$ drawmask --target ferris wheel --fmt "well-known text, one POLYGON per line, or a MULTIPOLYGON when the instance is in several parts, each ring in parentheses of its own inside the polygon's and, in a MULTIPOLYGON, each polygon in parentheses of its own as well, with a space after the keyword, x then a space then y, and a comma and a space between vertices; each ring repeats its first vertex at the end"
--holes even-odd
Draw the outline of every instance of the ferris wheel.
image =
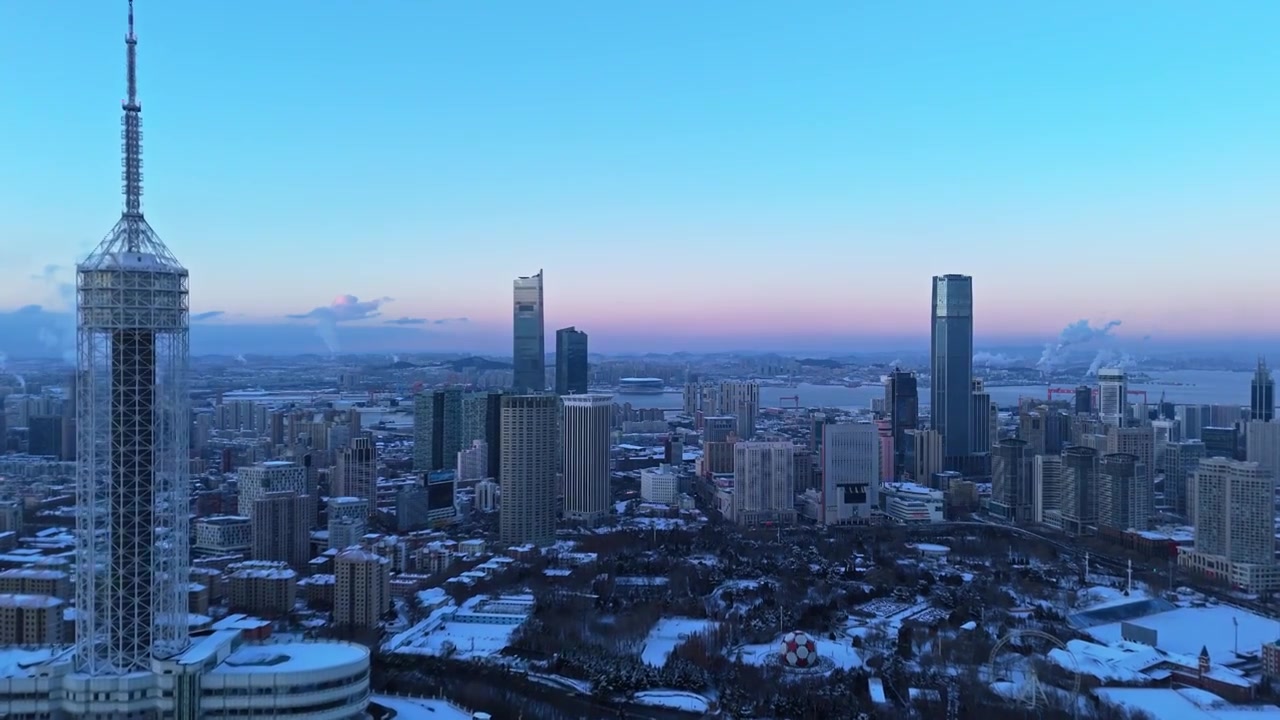
POLYGON ((1051 704, 1050 694, 1060 701, 1066 700, 1073 708, 1077 707, 1081 682, 1078 662, 1074 655, 1060 639, 1048 633, 1033 629, 1016 629, 1000 638, 991 651, 988 662, 988 680, 993 690, 1011 702, 1028 709, 1042 708, 1051 704), (1036 661, 1047 657, 1054 650, 1061 650, 1057 657, 1070 658, 1067 662, 1056 663, 1066 674, 1066 687, 1044 683, 1041 677, 1041 670, 1036 661), (1037 649, 1030 656, 1017 652, 1014 648, 1028 646, 1037 649))

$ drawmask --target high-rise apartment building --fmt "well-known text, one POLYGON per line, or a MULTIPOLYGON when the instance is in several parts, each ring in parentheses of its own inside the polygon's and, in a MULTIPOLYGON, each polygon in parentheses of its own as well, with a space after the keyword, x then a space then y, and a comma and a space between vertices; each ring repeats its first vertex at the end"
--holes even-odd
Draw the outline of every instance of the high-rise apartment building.
POLYGON ((310 521, 314 514, 312 497, 289 490, 263 492, 246 507, 242 498, 240 502, 241 512, 249 513, 252 549, 251 554, 254 560, 283 562, 297 570, 305 569, 310 558, 310 521))
POLYGON ((989 507, 991 514, 1010 522, 1023 523, 1032 523, 1035 510, 1033 487, 1033 464, 1034 454, 1028 442, 1021 439, 1012 438, 998 441, 992 449, 992 493, 989 507))
POLYGON ((1200 461, 1206 457, 1204 444, 1199 439, 1165 443, 1162 455, 1162 464, 1164 471, 1163 491, 1165 505, 1181 516, 1188 516, 1195 510, 1189 503, 1191 484, 1194 480, 1194 473, 1198 468, 1200 461))
POLYGON ((546 387, 543 273, 541 269, 536 275, 517 278, 514 282, 513 360, 514 372, 513 386, 517 393, 542 392, 546 387))
POLYGON ((611 503, 610 482, 610 426, 613 408, 612 395, 563 395, 561 464, 564 481, 564 510, 566 518, 590 524, 599 523, 607 517, 611 503))
POLYGON ((1205 443, 1207 457, 1222 457, 1230 459, 1239 459, 1239 434, 1235 426, 1206 426, 1201 429, 1200 439, 1205 443))
POLYGON ((822 505, 823 509, 821 520, 825 525, 869 522, 872 509, 877 506, 878 489, 880 484, 880 441, 878 428, 872 423, 833 423, 824 425, 821 458, 823 469, 822 505))
POLYGON ((447 388, 420 393, 415 396, 414 435, 414 470, 418 472, 429 472, 451 468, 456 461, 456 455, 463 447, 463 391, 459 388, 447 388))
POLYGON ((588 334, 573 327, 559 329, 556 334, 556 373, 555 390, 558 395, 587 394, 589 381, 588 344, 588 334))
POLYGON ((1134 455, 1149 474, 1156 467, 1155 460, 1156 445, 1155 440, 1154 428, 1149 425, 1130 427, 1118 427, 1113 425, 1107 428, 1107 454, 1125 454, 1134 455))
POLYGON ((1093 389, 1086 385, 1080 385, 1075 390, 1073 408, 1075 414, 1084 415, 1089 415, 1093 413, 1093 389))
POLYGON ((1074 536, 1092 533, 1091 528, 1097 524, 1099 454, 1096 449, 1081 445, 1073 445, 1064 450, 1062 456, 1062 490, 1061 511, 1063 531, 1074 536))
POLYGON ((1099 416, 1104 423, 1115 426, 1123 426, 1127 423, 1128 415, 1128 392, 1126 375, 1122 369, 1114 368, 1100 368, 1097 375, 1098 382, 1099 416))
POLYGON ((376 628, 380 626, 383 617, 391 608, 390 575, 390 559, 359 548, 350 548, 338 554, 334 562, 335 587, 333 622, 339 626, 376 628))
POLYGON ((530 543, 545 545, 554 541, 556 516, 556 487, 559 398, 554 395, 508 395, 502 397, 501 418, 501 491, 500 538, 503 543, 519 544, 530 543))
POLYGON ((759 385, 754 382, 729 381, 721 384, 719 393, 720 411, 733 415, 736 419, 736 432, 739 440, 748 440, 754 437, 756 422, 759 410, 759 385))
POLYGON ((329 498, 327 505, 327 529, 329 536, 329 549, 343 550, 357 544, 359 540, 366 532, 367 522, 371 512, 371 505, 367 499, 359 497, 345 497, 337 496, 329 498))
POLYGON ((1276 549, 1273 506, 1274 480, 1268 471, 1255 463, 1216 457, 1203 460, 1195 474, 1192 501, 1195 505, 1196 529, 1194 550, 1179 552, 1179 565, 1200 573, 1223 580, 1248 592, 1270 591, 1280 587, 1280 573, 1275 558, 1276 549))
POLYGON ((1122 532, 1128 530, 1145 530, 1149 528, 1151 519, 1154 515, 1154 486, 1148 468, 1137 455, 1126 453, 1110 453, 1100 458, 1098 474, 1098 526, 1122 532))
POLYGON ((972 416, 973 297, 972 292, 972 278, 964 275, 949 274, 933 277, 931 331, 931 426, 942 435, 944 459, 949 468, 957 469, 972 451, 972 435, 970 431, 972 416))
POLYGON ((456 478, 459 482, 482 479, 491 477, 488 468, 489 447, 484 440, 474 440, 469 447, 457 453, 456 478))
POLYGON ((735 522, 742 525, 754 525, 769 521, 789 523, 796 520, 794 481, 793 443, 788 442, 739 442, 734 447, 734 468, 733 513, 735 522))
POLYGON ((363 435, 351 439, 349 446, 343 449, 338 456, 331 488, 333 496, 354 497, 365 499, 371 513, 377 508, 377 470, 376 447, 371 437, 363 435))
POLYGON ((998 411, 989 393, 985 391, 984 382, 979 379, 972 380, 973 392, 971 402, 971 433, 972 453, 992 453, 993 445, 998 439, 998 411))
POLYGON ((1019 414, 1019 423, 1018 438, 1026 442, 1032 455, 1042 455, 1046 453, 1047 433, 1045 414, 1042 410, 1029 410, 1019 414))
POLYGON ((905 470, 905 431, 919 428, 919 398, 917 377, 913 372, 896 369, 887 376, 885 383, 885 411, 890 422, 893 451, 892 477, 902 477, 905 470))
POLYGON ((253 520, 255 509, 255 502, 269 493, 288 492, 297 495, 308 495, 308 489, 306 468, 296 463, 287 461, 269 461, 239 468, 237 472, 237 494, 239 506, 239 512, 253 520))
POLYGON ((1042 523, 1057 529, 1061 529, 1062 481, 1063 459, 1061 454, 1043 454, 1035 456, 1033 463, 1033 522, 1042 523))
POLYGON ((1251 385, 1251 392, 1250 415, 1251 420, 1267 422, 1274 420, 1276 404, 1275 397, 1275 382, 1266 365, 1265 360, 1260 358, 1251 385))
POLYGON ((1280 479, 1280 422, 1272 421, 1254 420, 1248 422, 1246 426, 1246 460, 1256 462, 1268 473, 1274 478, 1280 479))
POLYGON ((905 444, 906 454, 904 458, 905 472, 909 478, 919 484, 928 486, 933 475, 945 469, 944 464, 944 442, 940 433, 933 429, 924 430, 909 430, 905 432, 905 444))

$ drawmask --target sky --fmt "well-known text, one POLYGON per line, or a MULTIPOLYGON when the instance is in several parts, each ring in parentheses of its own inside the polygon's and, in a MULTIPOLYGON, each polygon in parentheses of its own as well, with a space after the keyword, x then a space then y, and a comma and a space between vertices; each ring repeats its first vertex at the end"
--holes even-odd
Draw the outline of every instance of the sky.
MULTIPOLYGON (((546 328, 575 325, 589 333, 596 351, 824 348, 927 343, 930 275, 955 272, 975 276, 975 331, 981 343, 1052 338, 1071 322, 1122 320, 1116 335, 1165 341, 1280 338, 1280 314, 1257 311, 1277 302, 1280 165, 1280 4, 1272 2, 948 2, 649 0, 644 3, 291 0, 179 3, 138 0, 139 88, 145 127, 145 213, 191 276, 192 348, 236 352, 280 346, 299 351, 421 349, 510 352, 511 279, 546 269, 546 328)), ((0 130, 0 347, 12 355, 67 348, 73 269, 120 215, 119 104, 124 92, 124 1, 0 2, 0 89, 8 100, 0 130)))

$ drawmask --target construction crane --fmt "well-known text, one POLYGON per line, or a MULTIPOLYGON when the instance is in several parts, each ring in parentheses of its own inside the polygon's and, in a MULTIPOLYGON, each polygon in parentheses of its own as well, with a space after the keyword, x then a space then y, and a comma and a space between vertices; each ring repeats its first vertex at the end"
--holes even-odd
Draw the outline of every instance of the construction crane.
POLYGON ((800 409, 800 404, 798 395, 794 395, 792 396, 784 396, 779 398, 779 402, 791 401, 793 409, 800 409))

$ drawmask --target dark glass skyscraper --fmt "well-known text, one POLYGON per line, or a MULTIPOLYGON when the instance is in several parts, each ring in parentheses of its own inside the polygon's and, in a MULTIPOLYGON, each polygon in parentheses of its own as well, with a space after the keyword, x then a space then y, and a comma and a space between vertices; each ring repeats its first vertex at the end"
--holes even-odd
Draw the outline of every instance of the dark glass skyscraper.
POLYGON ((513 339, 514 388, 518 392, 543 392, 546 387, 543 275, 541 270, 534 276, 517 278, 514 282, 514 316, 513 339))
POLYGON ((1260 358, 1251 386, 1251 420, 1272 421, 1275 416, 1275 382, 1266 365, 1265 360, 1260 358))
POLYGON ((901 478, 905 469, 906 443, 905 430, 918 429, 918 418, 919 404, 917 378, 913 372, 896 369, 888 375, 885 385, 885 408, 890 420, 893 443, 893 478, 901 478))
POLYGON ((588 334, 571 327, 558 330, 556 334, 556 373, 555 390, 558 395, 579 394, 586 394, 588 389, 588 334))
POLYGON ((933 278, 931 330, 931 426, 942 435, 944 456, 948 468, 956 468, 971 451, 973 326, 972 303, 972 278, 964 275, 950 274, 933 278))

